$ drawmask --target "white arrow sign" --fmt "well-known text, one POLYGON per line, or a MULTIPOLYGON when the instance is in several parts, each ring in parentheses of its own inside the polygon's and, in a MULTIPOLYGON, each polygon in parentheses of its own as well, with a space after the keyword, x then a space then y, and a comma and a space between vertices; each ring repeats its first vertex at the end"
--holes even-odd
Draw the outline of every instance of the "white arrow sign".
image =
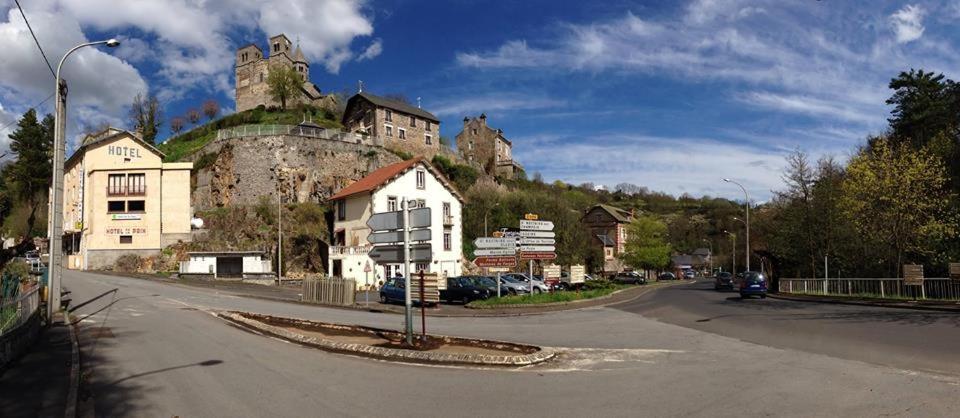
POLYGON ((556 234, 550 231, 520 231, 518 236, 525 238, 554 238, 556 234))
POLYGON ((550 231, 554 229, 554 224, 550 221, 520 220, 520 229, 525 230, 550 231))
POLYGON ((483 237, 475 239, 474 243, 477 248, 513 248, 516 246, 517 240, 516 238, 496 238, 483 237))
POLYGON ((477 249, 473 252, 475 256, 511 256, 516 254, 516 248, 511 248, 507 249, 503 248, 496 248, 492 249, 477 249))
POLYGON ((555 245, 555 239, 551 238, 521 238, 520 241, 521 245, 555 245))
POLYGON ((526 252, 555 252, 555 246, 539 245, 533 245, 531 246, 521 246, 519 251, 526 252))

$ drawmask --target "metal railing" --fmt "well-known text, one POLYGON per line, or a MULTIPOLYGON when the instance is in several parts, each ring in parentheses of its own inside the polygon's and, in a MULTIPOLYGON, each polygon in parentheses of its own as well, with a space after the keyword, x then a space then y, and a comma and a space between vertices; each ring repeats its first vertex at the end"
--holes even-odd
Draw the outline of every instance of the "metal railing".
POLYGON ((350 279, 334 278, 327 278, 325 279, 304 279, 302 283, 302 290, 301 301, 311 303, 348 306, 354 304, 355 300, 356 286, 356 282, 350 279))
POLYGON ((32 315, 36 312, 39 306, 39 286, 34 286, 33 288, 13 299, 0 301, 0 335, 3 335, 11 331, 16 329, 28 321, 32 315))
POLYGON ((338 141, 356 144, 362 144, 382 147, 384 143, 381 138, 352 132, 348 132, 337 129, 317 128, 295 125, 242 125, 218 130, 217 135, 218 140, 224 139, 250 137, 258 136, 287 135, 321 139, 338 141))
POLYGON ((328 255, 361 255, 366 254, 373 248, 369 245, 363 246, 330 246, 328 255))
POLYGON ((782 293, 835 296, 889 299, 960 301, 960 280, 953 280, 946 278, 925 278, 922 285, 906 285, 900 278, 853 278, 809 279, 790 279, 781 278, 777 289, 782 293))

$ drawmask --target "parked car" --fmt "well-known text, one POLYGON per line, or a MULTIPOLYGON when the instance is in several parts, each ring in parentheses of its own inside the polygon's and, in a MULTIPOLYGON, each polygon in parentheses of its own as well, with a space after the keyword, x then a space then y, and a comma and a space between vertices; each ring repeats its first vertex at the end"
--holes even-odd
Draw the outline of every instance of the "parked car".
MULTIPOLYGON (((502 287, 504 287, 509 291, 506 293, 502 293, 502 295, 511 294, 509 295, 525 294, 529 293, 529 289, 526 284, 521 282, 517 280, 511 276, 501 275, 501 283, 502 287)), ((497 277, 490 277, 495 281, 497 277)))
POLYGON ((665 273, 662 273, 657 277, 658 281, 672 280, 676 280, 677 278, 673 273, 667 272, 663 272, 665 273))
POLYGON ((726 289, 732 290, 735 288, 733 275, 729 272, 720 272, 715 275, 715 281, 714 286, 715 290, 719 290, 726 289))
POLYGON ((379 293, 381 303, 389 303, 396 302, 405 303, 405 280, 401 277, 393 277, 387 279, 385 283, 381 287, 379 293))
POLYGON ((628 284, 646 284, 646 280, 645 276, 638 273, 634 271, 625 271, 617 274, 613 276, 612 281, 617 283, 628 284))
POLYGON ((753 295, 758 295, 762 298, 766 298, 767 288, 767 284, 766 277, 761 273, 753 271, 748 271, 743 273, 743 277, 739 282, 739 290, 741 298, 745 299, 753 295))
POLYGON ((686 279, 691 279, 691 280, 696 278, 696 274, 694 270, 690 269, 688 269, 683 271, 683 277, 686 279))
MULTIPOLYGON (((440 300, 448 302, 461 301, 464 305, 474 300, 486 299, 496 295, 496 286, 492 279, 482 276, 462 276, 447 278, 447 288, 440 291, 440 300), (481 278, 491 281, 486 284, 481 278)), ((505 287, 501 291, 508 291, 505 287)))
POLYGON ((502 275, 502 277, 509 276, 514 279, 528 286, 534 294, 544 292, 548 292, 552 289, 541 280, 534 279, 531 286, 531 282, 528 276, 524 273, 507 273, 502 275))

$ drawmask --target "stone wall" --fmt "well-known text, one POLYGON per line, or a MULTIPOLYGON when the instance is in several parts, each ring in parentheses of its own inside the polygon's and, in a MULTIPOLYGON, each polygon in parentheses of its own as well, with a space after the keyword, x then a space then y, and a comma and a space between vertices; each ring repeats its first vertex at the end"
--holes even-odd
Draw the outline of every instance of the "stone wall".
POLYGON ((399 157, 381 147, 315 138, 286 135, 235 138, 212 141, 190 158, 195 159, 206 153, 215 153, 217 157, 211 166, 197 171, 195 177, 196 185, 191 196, 195 211, 237 204, 255 204, 261 196, 266 196, 275 201, 279 181, 283 201, 288 202, 309 202, 324 203, 326 199, 347 185, 386 165, 401 161, 399 157))
POLYGON ((142 258, 146 258, 156 256, 160 254, 160 249, 112 249, 108 250, 87 250, 87 263, 86 270, 98 270, 109 269, 114 266, 116 261, 120 256, 128 254, 133 254, 142 258))

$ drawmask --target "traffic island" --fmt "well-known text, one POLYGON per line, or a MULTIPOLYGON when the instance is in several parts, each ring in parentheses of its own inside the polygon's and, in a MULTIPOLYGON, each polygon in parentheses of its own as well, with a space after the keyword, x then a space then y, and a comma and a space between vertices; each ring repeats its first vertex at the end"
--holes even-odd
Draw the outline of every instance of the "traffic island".
POLYGON ((425 340, 416 335, 417 344, 411 346, 406 344, 404 334, 396 331, 362 326, 335 324, 235 311, 216 312, 218 317, 249 330, 327 351, 408 363, 480 366, 516 367, 542 363, 553 358, 557 353, 551 348, 507 342, 434 335, 428 335, 425 340))

